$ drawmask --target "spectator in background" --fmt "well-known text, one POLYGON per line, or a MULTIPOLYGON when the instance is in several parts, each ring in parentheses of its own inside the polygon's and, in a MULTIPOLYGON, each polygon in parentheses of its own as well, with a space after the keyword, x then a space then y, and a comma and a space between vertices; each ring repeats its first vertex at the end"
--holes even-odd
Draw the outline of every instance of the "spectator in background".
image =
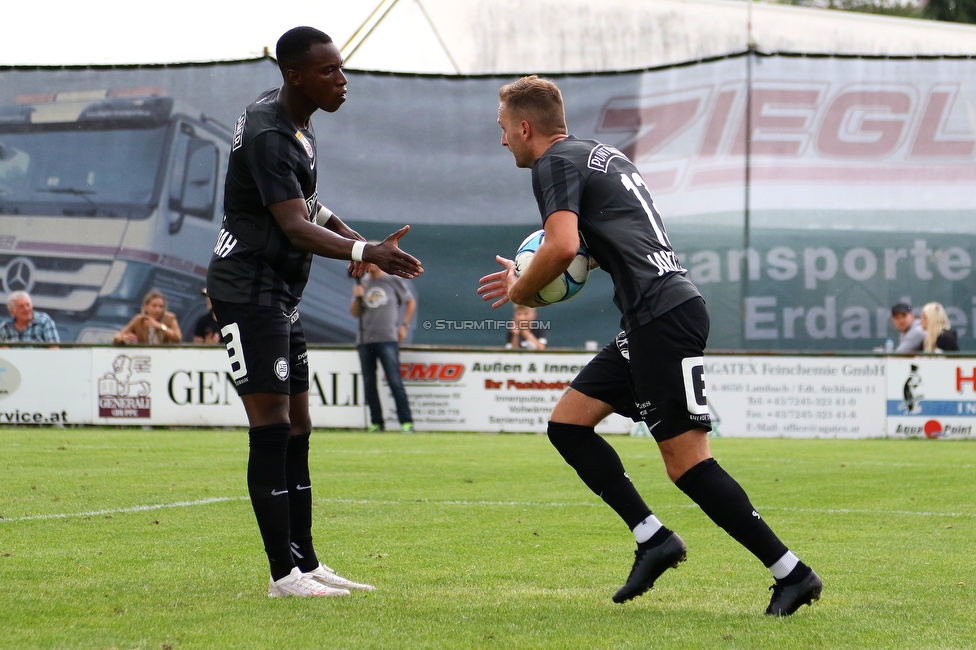
POLYGON ((213 312, 212 303, 207 293, 207 289, 203 288, 202 293, 206 298, 208 312, 200 317, 195 324, 193 335, 193 342, 199 344, 218 344, 222 342, 222 336, 220 331, 220 327, 213 312))
POLYGON ((531 307, 515 305, 513 320, 514 327, 508 330, 505 348, 510 349, 544 350, 547 344, 546 331, 538 326, 536 309, 531 307))
POLYGON ((60 341, 55 323, 46 313, 34 311, 30 295, 25 291, 13 291, 8 295, 7 304, 8 310, 12 318, 0 324, 0 342, 33 342, 56 343, 60 341))
POLYGON ((127 326, 113 337, 113 345, 156 345, 178 343, 182 341, 182 334, 175 314, 168 311, 164 295, 158 289, 151 289, 144 297, 141 312, 133 317, 127 326))
POLYGON ((897 303, 891 308, 892 322, 900 334, 899 341, 894 350, 895 353, 910 353, 920 351, 925 337, 925 333, 920 324, 916 320, 911 306, 905 303, 897 303))
POLYGON ((958 334, 952 329, 946 312, 943 306, 937 302, 931 302, 924 305, 922 311, 920 327, 925 333, 922 349, 925 352, 959 351, 958 334))
POLYGON ((361 320, 357 344, 361 364, 366 402, 369 406, 371 423, 367 430, 371 432, 383 431, 385 427, 377 386, 377 360, 381 364, 393 395, 402 431, 409 433, 414 430, 412 415, 400 372, 399 346, 406 338, 409 328, 409 323, 416 309, 416 301, 404 279, 387 274, 374 264, 370 266, 367 276, 353 287, 353 299, 350 309, 351 314, 361 320), (400 317, 400 304, 404 306, 402 321, 400 317))

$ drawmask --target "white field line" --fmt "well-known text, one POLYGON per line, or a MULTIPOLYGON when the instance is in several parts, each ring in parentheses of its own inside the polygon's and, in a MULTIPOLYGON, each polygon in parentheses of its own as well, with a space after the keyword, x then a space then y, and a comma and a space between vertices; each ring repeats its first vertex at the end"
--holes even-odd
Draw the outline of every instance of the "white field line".
MULTIPOLYGON (((345 499, 315 499, 329 503, 337 503, 371 505, 400 505, 419 504, 473 506, 555 507, 606 507, 601 503, 519 502, 515 501, 477 501, 414 499, 394 500, 345 499)), ((783 507, 756 507, 760 512, 765 510, 819 514, 886 515, 964 517, 976 517, 976 513, 968 513, 870 509, 826 509, 783 507)), ((654 505, 654 510, 698 508, 696 504, 666 505, 654 505)))
POLYGON ((182 501, 165 504, 143 505, 113 509, 108 509, 75 513, 64 513, 5 518, 0 517, 0 523, 71 518, 80 518, 113 514, 142 512, 168 508, 190 507, 222 502, 245 500, 249 497, 241 496, 237 497, 217 497, 193 501, 182 501))
MULTIPOLYGON (((419 505, 489 507, 557 508, 604 507, 601 503, 524 502, 518 501, 403 499, 394 499, 386 500, 364 499, 317 498, 316 501, 328 503, 363 505, 392 505, 396 506, 419 505)), ((63 513, 4 518, 0 516, 0 524, 16 522, 87 517, 142 512, 170 508, 194 507, 224 502, 231 502, 248 500, 248 496, 218 497, 192 501, 182 501, 163 504, 141 505, 123 508, 108 509, 75 513, 63 513)), ((933 517, 968 518, 976 517, 975 513, 867 509, 774 507, 757 507, 758 511, 771 511, 792 512, 825 515, 875 515, 933 517)), ((694 504, 657 506, 657 511, 675 508, 699 508, 694 504)))

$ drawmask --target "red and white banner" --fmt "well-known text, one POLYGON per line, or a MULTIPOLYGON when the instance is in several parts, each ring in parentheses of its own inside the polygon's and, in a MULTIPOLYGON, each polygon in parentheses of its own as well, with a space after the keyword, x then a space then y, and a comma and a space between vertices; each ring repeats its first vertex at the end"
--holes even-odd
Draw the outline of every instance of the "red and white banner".
POLYGON ((887 411, 887 434, 893 437, 972 438, 976 421, 976 362, 973 358, 945 357, 915 357, 904 359, 890 359, 889 364, 887 411))

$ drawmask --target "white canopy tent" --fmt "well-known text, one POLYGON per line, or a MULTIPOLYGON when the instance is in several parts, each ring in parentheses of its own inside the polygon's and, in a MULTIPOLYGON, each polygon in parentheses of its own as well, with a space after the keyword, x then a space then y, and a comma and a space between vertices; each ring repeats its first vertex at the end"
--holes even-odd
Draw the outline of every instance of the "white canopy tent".
MULTIPOLYGON (((0 65, 32 66, 157 64, 248 59, 272 52, 278 35, 298 23, 322 27, 341 46, 350 69, 451 74, 482 74, 531 72, 562 73, 641 69, 720 56, 745 50, 749 41, 749 3, 741 0, 437 0, 285 0, 272 5, 254 2, 175 0, 133 13, 133 4, 121 0, 57 0, 43 5, 44 19, 38 17, 38 5, 8 2, 0 29, 0 65)), ((852 55, 976 55, 976 26, 752 2, 751 39, 759 51, 852 55)))

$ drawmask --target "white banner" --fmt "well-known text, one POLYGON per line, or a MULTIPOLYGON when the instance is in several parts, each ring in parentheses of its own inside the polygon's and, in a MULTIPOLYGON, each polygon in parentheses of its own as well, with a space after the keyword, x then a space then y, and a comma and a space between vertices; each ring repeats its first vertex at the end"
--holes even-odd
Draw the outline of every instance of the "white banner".
MULTIPOLYGON (((403 350, 401 354, 401 369, 416 429, 428 431, 546 432, 550 411, 581 368, 593 357, 594 353, 485 352, 453 351, 403 350)), ((387 429, 399 428, 393 397, 381 372, 381 400, 387 429)), ((602 433, 629 433, 634 424, 628 419, 613 414, 596 428, 602 433)))
POLYGON ((860 438, 885 436, 884 417, 886 386, 884 358, 862 357, 738 356, 710 355, 704 360, 707 396, 715 434, 722 436, 814 438, 860 438))
MULTIPOLYGON (((706 395, 716 435, 730 437, 847 438, 924 436, 971 438, 976 417, 976 357, 838 357, 712 354, 705 357, 706 395)), ((246 415, 229 375, 226 352, 220 347, 124 348, 0 349, 0 426, 31 424, 247 427, 246 415)), ((594 356, 592 352, 524 352, 410 349, 401 351, 401 369, 417 431, 545 432, 551 409, 582 367, 594 356)), ((369 423, 357 351, 353 349, 311 349, 309 402, 315 428, 364 428, 369 423)), ((381 399, 388 430, 398 429, 395 406, 383 373, 379 370, 381 399)), ((613 414, 596 429, 602 433, 643 433, 630 420, 613 414)))
POLYGON ((887 434, 894 437, 973 438, 973 430, 976 423, 976 360, 969 358, 916 357, 907 359, 893 358, 889 360, 889 374, 887 392, 887 434))
MULTIPOLYGON (((97 348, 92 350, 91 383, 94 387, 92 422, 99 424, 129 424, 208 426, 248 426, 245 411, 230 377, 226 350, 219 348, 127 348, 97 348)), ((362 387, 356 350, 309 350, 310 376, 309 402, 314 427, 355 428, 364 426, 362 387)))
POLYGON ((89 399, 91 392, 91 379, 89 371, 91 364, 91 351, 87 349, 71 349, 18 348, 14 349, 0 349, 0 426, 30 424, 51 424, 55 425, 89 423, 91 410, 89 399))

